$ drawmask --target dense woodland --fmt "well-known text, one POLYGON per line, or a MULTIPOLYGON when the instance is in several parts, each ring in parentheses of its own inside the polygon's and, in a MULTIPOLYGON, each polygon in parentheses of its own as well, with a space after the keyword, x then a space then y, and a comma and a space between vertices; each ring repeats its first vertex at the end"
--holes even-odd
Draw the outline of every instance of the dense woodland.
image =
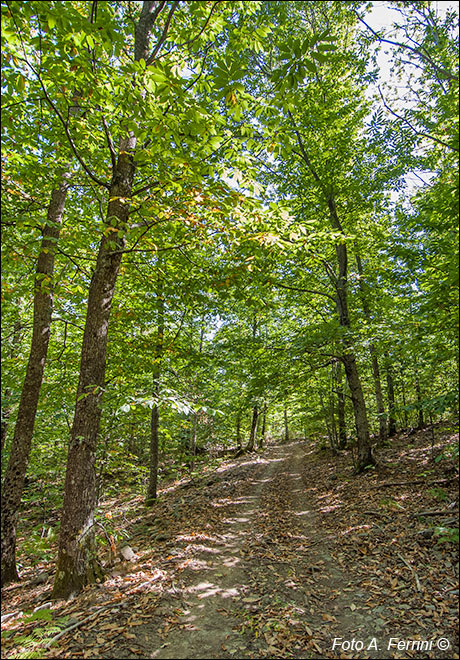
POLYGON ((398 430, 415 431, 458 417, 457 371, 458 215, 458 13, 445 2, 387 2, 394 24, 373 28, 370 3, 359 0, 311 2, 2 1, 3 66, 2 71, 2 586, 17 582, 16 540, 22 512, 34 506, 63 513, 36 537, 37 553, 48 537, 57 543, 53 598, 65 598, 104 577, 97 553, 107 534, 100 522, 99 503, 127 486, 155 508, 161 483, 198 472, 211 456, 260 452, 273 441, 310 440, 329 451, 331 463, 345 451, 351 455, 356 479, 376 469, 376 449, 389 446, 398 430))

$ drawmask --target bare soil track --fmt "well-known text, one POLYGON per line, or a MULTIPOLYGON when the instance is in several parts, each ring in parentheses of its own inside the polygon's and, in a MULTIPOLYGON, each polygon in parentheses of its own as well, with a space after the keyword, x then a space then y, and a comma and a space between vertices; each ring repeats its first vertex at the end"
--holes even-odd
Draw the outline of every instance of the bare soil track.
MULTIPOLYGON (((72 603, 52 605, 59 613, 70 612, 76 622, 94 613, 92 618, 70 631, 39 657, 81 658, 432 658, 459 657, 455 637, 456 622, 455 556, 444 548, 414 541, 424 523, 403 517, 405 512, 382 506, 382 490, 376 487, 392 470, 352 478, 348 458, 330 459, 302 441, 271 447, 259 455, 248 455, 223 463, 213 476, 164 495, 153 513, 140 515, 132 524, 135 563, 120 566, 104 584, 89 589, 72 603), (442 651, 436 644, 445 638, 450 646, 442 651), (161 520, 169 517, 169 525, 163 530, 161 520), (146 544, 145 528, 153 529, 146 544), (432 641, 432 649, 420 644, 432 641), (401 649, 401 639, 410 647, 401 649)), ((414 444, 415 459, 421 461, 414 444)), ((40 598, 46 599, 46 586, 40 598)))

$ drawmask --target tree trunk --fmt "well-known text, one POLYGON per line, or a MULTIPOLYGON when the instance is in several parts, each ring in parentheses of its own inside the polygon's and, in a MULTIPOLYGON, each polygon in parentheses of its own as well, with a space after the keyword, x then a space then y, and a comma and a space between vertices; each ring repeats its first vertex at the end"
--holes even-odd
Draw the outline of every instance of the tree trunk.
MULTIPOLYGON (((387 437, 387 428, 380 373, 377 351, 374 344, 371 341, 369 348, 371 358, 376 404, 379 423, 379 439, 380 445, 384 443, 387 437)), ((368 301, 366 288, 363 276, 363 269, 360 255, 356 252, 356 260, 359 277, 359 285, 364 314, 368 323, 371 324, 371 315, 368 301)))
POLYGON ((338 430, 338 448, 342 450, 346 448, 347 442, 345 415, 345 403, 344 386, 342 376, 342 365, 340 361, 338 361, 335 366, 335 373, 337 392, 337 408, 338 430))
POLYGON ((157 336, 154 354, 154 360, 152 373, 153 377, 153 394, 154 402, 151 415, 150 439, 149 479, 145 503, 152 506, 157 497, 158 469, 159 447, 159 402, 161 370, 161 364, 163 353, 165 322, 163 290, 161 275, 159 275, 157 294, 157 336))
MULTIPOLYGON (((358 473, 362 471, 368 466, 376 464, 372 455, 366 409, 355 358, 352 349, 351 341, 345 336, 349 334, 350 324, 347 299, 347 271, 348 261, 346 241, 336 243, 336 252, 338 267, 338 274, 335 281, 336 293, 335 298, 340 325, 344 328, 346 333, 343 339, 345 369, 351 392, 358 443, 358 458, 356 469, 358 473)), ((298 143, 301 155, 316 182, 322 191, 328 208, 331 228, 345 236, 338 214, 334 196, 321 180, 310 159, 306 150, 301 136, 295 124, 292 114, 288 111, 298 143)))
MULTIPOLYGON (((1 450, 3 451, 6 442, 9 418, 11 413, 11 404, 9 400, 12 391, 7 387, 4 392, 2 399, 1 418, 1 450)), ((14 322, 11 346, 9 351, 11 359, 15 359, 19 349, 20 337, 22 326, 20 318, 19 318, 14 322)))
POLYGON ((11 394, 11 390, 7 387, 4 392, 2 404, 1 415, 1 450, 3 451, 5 445, 8 429, 8 425, 9 419, 11 412, 11 407, 9 401, 11 394))
POLYGON ((1 504, 2 511, 1 518, 2 586, 19 579, 16 566, 16 526, 31 446, 38 403, 43 377, 49 342, 53 302, 53 280, 56 244, 59 238, 68 187, 69 174, 66 172, 61 175, 61 180, 52 192, 47 214, 47 218, 42 237, 41 250, 37 262, 34 289, 33 318, 33 332, 26 374, 22 390, 9 459, 3 482, 1 504))
POLYGON ((387 428, 383 398, 380 373, 377 354, 376 350, 373 344, 370 344, 369 349, 371 355, 375 394, 378 418, 379 420, 379 441, 381 445, 387 440, 387 428))
POLYGON ((329 442, 331 449, 335 454, 337 452, 334 442, 333 434, 331 429, 330 420, 330 411, 328 411, 325 405, 323 395, 320 388, 319 394, 322 411, 323 411, 324 421, 326 428, 329 442))
MULTIPOLYGON (((112 245, 113 239, 104 234, 99 251, 96 265, 89 291, 86 320, 81 352, 80 373, 75 410, 67 461, 64 501, 61 522, 57 569, 53 591, 53 598, 66 598, 89 583, 94 582, 99 573, 96 558, 94 521, 94 511, 96 504, 96 476, 95 471, 96 445, 100 422, 102 394, 105 382, 106 353, 109 319, 114 293, 116 280, 121 260, 121 251, 113 252, 112 245)), ((109 203, 109 218, 115 218, 121 205, 117 200, 109 203)), ((128 197, 128 193, 117 188, 111 192, 111 197, 128 197)), ((116 246, 120 249, 124 243, 122 231, 119 223, 119 237, 116 246)), ((119 160, 127 160, 123 153, 119 160)), ((126 221, 128 211, 126 206, 126 221)))
MULTIPOLYGON (((96 443, 100 425, 102 392, 104 387, 109 318, 128 225, 135 168, 134 161, 136 138, 131 133, 120 140, 118 157, 114 167, 109 193, 106 228, 101 241, 94 273, 90 284, 84 333, 81 352, 80 373, 74 417, 68 454, 56 576, 52 594, 53 598, 66 598, 79 591, 87 584, 94 582, 100 574, 96 553, 94 522, 94 511, 96 504, 96 480, 95 475, 96 443)), ((156 14, 158 2, 144 1, 139 21, 135 26, 135 60, 148 59, 150 34, 156 14)))
POLYGON ((242 449, 241 430, 241 413, 237 413, 236 426, 236 444, 238 449, 242 449))
POLYGON ((247 447, 246 448, 247 451, 253 451, 254 449, 256 437, 259 412, 258 411, 257 405, 253 407, 253 411, 251 427, 250 435, 247 447))
POLYGON ((416 373, 415 384, 417 400, 418 422, 417 428, 420 430, 424 428, 425 425, 422 404, 422 400, 420 384, 418 373, 416 373))
MULTIPOLYGON (((191 429, 189 453, 191 457, 189 464, 189 469, 193 471, 195 464, 195 458, 197 450, 197 440, 198 418, 198 414, 195 412, 192 413, 192 425, 191 429)), ((201 319, 200 334, 198 352, 201 358, 203 349, 205 333, 205 315, 203 314, 201 319)), ((200 388, 200 382, 197 377, 194 384, 196 391, 199 396, 200 388)))
POLYGON ((388 402, 388 437, 393 437, 396 432, 396 424, 395 401, 394 383, 392 366, 389 361, 388 355, 386 355, 386 362, 387 360, 386 369, 387 390, 388 402))
POLYGON ((400 367, 401 387, 401 391, 403 407, 404 427, 406 430, 408 427, 408 417, 406 405, 406 395, 405 391, 404 372, 402 367, 400 367))
MULTIPOLYGON (((159 447, 159 406, 155 403, 152 408, 151 416, 150 429, 149 463, 149 476, 147 492, 145 502, 146 506, 151 506, 155 501, 157 497, 158 471, 159 447)), ((154 385, 153 393, 155 397, 159 395, 159 380, 154 385)))
POLYGON ((373 457, 369 440, 369 433, 366 409, 360 380, 358 374, 355 357, 351 354, 344 354, 343 359, 351 396, 354 412, 355 424, 357 435, 358 453, 356 465, 356 472, 360 473, 368 466, 375 464, 375 460, 373 457))
POLYGON ((289 443, 290 439, 288 422, 287 409, 285 405, 283 413, 284 425, 284 441, 285 443, 289 443))
MULTIPOLYGON (((358 451, 356 467, 356 472, 360 473, 367 467, 375 464, 375 460, 372 454, 367 414, 362 388, 351 340, 345 334, 342 341, 343 349, 343 362, 352 400, 357 437, 358 451)), ((336 285, 336 302, 340 325, 345 329, 345 333, 349 334, 351 325, 348 308, 347 293, 347 277, 348 259, 346 242, 336 244, 336 251, 338 266, 338 275, 336 285)), ((334 199, 330 196, 328 203, 333 228, 343 231, 338 217, 334 199)))
POLYGON ((266 420, 267 410, 267 405, 264 401, 264 404, 262 414, 262 422, 261 431, 259 437, 258 448, 263 450, 265 443, 266 420))

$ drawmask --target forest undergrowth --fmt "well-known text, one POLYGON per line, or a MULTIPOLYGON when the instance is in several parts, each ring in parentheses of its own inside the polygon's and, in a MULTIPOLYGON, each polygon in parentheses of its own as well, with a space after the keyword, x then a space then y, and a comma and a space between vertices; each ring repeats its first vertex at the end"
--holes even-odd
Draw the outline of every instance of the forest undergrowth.
MULTIPOLYGON (((163 483, 155 507, 146 510, 142 497, 128 487, 101 503, 98 530, 106 581, 89 587, 68 602, 50 600, 56 548, 51 537, 36 551, 33 563, 28 541, 37 525, 36 506, 24 511, 18 553, 23 579, 2 591, 2 655, 6 658, 235 658, 412 658, 458 658, 458 549, 458 471, 453 450, 458 438, 458 426, 444 422, 414 433, 399 432, 388 446, 374 449, 379 465, 355 477, 352 450, 333 456, 329 449, 302 439, 196 469, 193 477, 163 483), (449 647, 439 649, 438 640, 448 640, 449 647), (432 649, 416 644, 432 641, 432 649), (402 650, 400 641, 413 644, 402 650)), ((57 518, 57 512, 49 511, 43 529, 57 518)))

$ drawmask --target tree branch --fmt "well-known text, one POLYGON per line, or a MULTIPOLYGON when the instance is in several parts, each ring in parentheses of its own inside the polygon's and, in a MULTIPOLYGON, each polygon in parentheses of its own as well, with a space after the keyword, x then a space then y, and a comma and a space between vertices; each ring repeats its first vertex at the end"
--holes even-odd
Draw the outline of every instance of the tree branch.
POLYGON ((147 60, 146 63, 147 66, 151 64, 155 59, 157 55, 167 36, 172 18, 174 13, 179 5, 179 1, 175 1, 172 5, 167 18, 165 24, 162 34, 157 44, 152 53, 147 60))
POLYGON ((460 151, 453 146, 435 137, 424 132, 419 130, 411 124, 407 118, 398 114, 391 108, 390 108, 386 102, 380 87, 377 87, 384 106, 389 112, 399 120, 405 123, 415 134, 426 138, 431 140, 456 152, 460 151))
POLYGON ((320 295, 328 298, 334 302, 335 305, 336 300, 334 297, 327 293, 315 290, 312 290, 301 287, 295 287, 286 285, 276 282, 271 282, 273 286, 278 287, 285 289, 308 293, 315 295, 320 295))

